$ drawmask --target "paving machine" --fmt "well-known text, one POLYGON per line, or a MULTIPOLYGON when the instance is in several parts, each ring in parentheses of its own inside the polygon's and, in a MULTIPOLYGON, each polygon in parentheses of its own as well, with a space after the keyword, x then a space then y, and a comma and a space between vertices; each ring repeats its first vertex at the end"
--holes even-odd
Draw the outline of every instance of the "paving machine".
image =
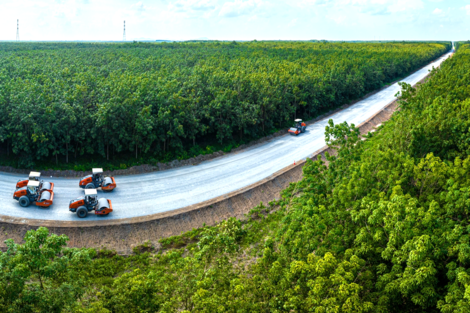
POLYGON ((88 175, 82 178, 79 183, 79 187, 86 189, 95 189, 100 188, 104 191, 113 191, 116 187, 116 183, 114 177, 107 177, 103 175, 103 168, 92 168, 92 175, 88 175))
POLYGON ((29 180, 26 186, 18 188, 14 193, 13 198, 19 201, 19 203, 22 207, 26 207, 33 203, 37 206, 44 207, 48 207, 53 204, 54 192, 51 190, 40 189, 41 185, 40 181, 29 180))
POLYGON ((296 123, 294 127, 289 128, 288 132, 292 135, 297 135, 301 133, 304 133, 306 130, 307 125, 301 120, 303 119, 296 119, 295 122, 296 123))
POLYGON ((70 201, 69 208, 70 211, 76 213, 79 218, 85 218, 88 214, 90 212, 94 210, 94 214, 104 216, 108 215, 109 213, 113 211, 111 200, 104 198, 98 199, 97 190, 95 189, 84 189, 85 194, 84 197, 80 197, 74 200, 70 201))
POLYGON ((40 180, 41 173, 37 172, 31 171, 29 175, 29 178, 25 180, 19 180, 16 185, 16 189, 18 190, 20 188, 27 186, 28 182, 31 181, 35 181, 39 182, 39 190, 52 190, 53 192, 54 187, 54 183, 50 182, 46 182, 42 180, 40 180))

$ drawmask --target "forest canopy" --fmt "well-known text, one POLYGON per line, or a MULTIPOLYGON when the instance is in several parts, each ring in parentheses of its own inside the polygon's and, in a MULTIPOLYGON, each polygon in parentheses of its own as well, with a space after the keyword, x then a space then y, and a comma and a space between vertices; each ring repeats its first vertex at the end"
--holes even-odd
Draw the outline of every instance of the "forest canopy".
POLYGON ((168 159, 167 155, 185 158, 199 150, 189 150, 200 141, 223 144, 257 138, 287 126, 297 117, 307 119, 351 101, 415 70, 441 55, 450 49, 451 42, 431 43, 421 42, 391 43, 266 42, 208 42, 204 43, 140 43, 118 44, 84 43, 0 43, 0 141, 3 153, 15 155, 15 167, 32 167, 44 160, 53 160, 57 163, 67 163, 82 155, 98 155, 107 160, 118 158, 125 153, 143 161, 168 159))

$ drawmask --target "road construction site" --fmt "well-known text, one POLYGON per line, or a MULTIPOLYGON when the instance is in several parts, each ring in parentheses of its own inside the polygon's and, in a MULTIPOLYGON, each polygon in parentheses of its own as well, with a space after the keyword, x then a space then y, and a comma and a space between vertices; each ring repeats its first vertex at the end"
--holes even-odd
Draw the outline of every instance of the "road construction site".
MULTIPOLYGON (((114 212, 105 218, 98 216, 89 216, 85 222, 67 209, 71 200, 83 195, 76 178, 43 177, 55 185, 54 194, 54 204, 46 209, 34 206, 22 207, 11 197, 17 180, 25 179, 24 175, 7 173, 0 174, 0 215, 16 219, 41 220, 38 224, 48 221, 56 221, 55 226, 65 221, 67 226, 73 224, 77 226, 97 225, 101 223, 108 224, 128 223, 133 221, 140 222, 149 216, 169 215, 173 212, 231 194, 263 180, 282 170, 311 156, 325 146, 324 129, 330 117, 336 123, 346 122, 358 125, 369 119, 395 100, 395 95, 401 90, 397 83, 341 111, 309 125, 306 132, 294 137, 288 135, 275 138, 263 144, 207 161, 195 166, 189 166, 158 172, 136 175, 120 176, 116 177, 117 187, 112 194, 105 195, 113 202, 114 212)), ((427 76, 433 67, 437 67, 451 54, 447 54, 401 81, 413 85, 427 76)), ((28 220, 28 224, 35 223, 28 220)))
MULTIPOLYGON (((195 165, 146 174, 115 176, 117 187, 112 193, 104 193, 99 189, 98 196, 111 199, 114 211, 107 216, 90 215, 84 220, 68 210, 70 201, 84 195, 83 189, 79 188, 79 178, 41 177, 54 184, 54 204, 47 208, 34 206, 22 207, 12 197, 17 181, 27 179, 28 174, 0 173, 0 243, 0 250, 5 248, 3 241, 10 238, 20 243, 28 230, 43 226, 48 227, 52 233, 67 235, 70 239, 69 247, 105 247, 123 254, 131 254, 132 248, 148 241, 158 249, 160 238, 178 235, 186 231, 206 225, 213 225, 232 216, 243 219, 250 210, 261 202, 265 203, 279 198, 280 192, 290 184, 302 179, 302 167, 307 158, 321 155, 330 150, 325 146, 324 128, 330 117, 336 124, 346 121, 359 127, 362 134, 373 131, 383 122, 389 119, 397 107, 395 94, 401 90, 397 83, 391 86, 307 126, 306 132, 294 137, 287 134, 238 152, 229 154, 195 165)), ((413 85, 425 81, 431 69, 438 66, 452 54, 449 53, 401 81, 413 85)))

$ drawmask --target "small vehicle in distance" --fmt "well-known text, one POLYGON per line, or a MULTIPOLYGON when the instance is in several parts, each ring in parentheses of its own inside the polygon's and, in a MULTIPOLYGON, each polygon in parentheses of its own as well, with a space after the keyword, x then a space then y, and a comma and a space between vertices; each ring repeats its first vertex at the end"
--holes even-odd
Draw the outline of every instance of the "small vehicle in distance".
POLYGON ((79 187, 86 189, 95 189, 100 188, 104 191, 113 191, 116 187, 116 183, 114 177, 105 177, 103 174, 103 168, 92 168, 92 175, 88 175, 82 178, 79 183, 79 187))
POLYGON ((29 180, 26 186, 18 188, 14 193, 13 198, 19 201, 19 203, 22 207, 26 207, 33 203, 37 206, 44 207, 48 207, 53 204, 54 194, 52 190, 41 190, 40 187, 41 186, 39 181, 29 180))
POLYGON ((302 119, 296 119, 295 122, 296 123, 294 127, 292 127, 287 131, 292 135, 297 135, 301 133, 304 133, 306 130, 307 125, 303 122, 302 123, 302 119))
POLYGON ((27 185, 29 181, 35 181, 39 182, 39 187, 38 187, 40 191, 45 190, 52 190, 53 192, 54 187, 54 183, 50 182, 46 182, 42 180, 40 180, 41 173, 37 172, 31 171, 29 175, 29 179, 23 180, 19 180, 16 185, 16 189, 18 189, 27 186, 27 185))
POLYGON ((108 215, 109 213, 113 211, 111 200, 104 198, 98 199, 97 190, 95 189, 84 189, 85 196, 70 201, 69 208, 70 211, 76 213, 78 217, 83 218, 87 216, 89 212, 95 210, 94 214, 104 216, 108 215))

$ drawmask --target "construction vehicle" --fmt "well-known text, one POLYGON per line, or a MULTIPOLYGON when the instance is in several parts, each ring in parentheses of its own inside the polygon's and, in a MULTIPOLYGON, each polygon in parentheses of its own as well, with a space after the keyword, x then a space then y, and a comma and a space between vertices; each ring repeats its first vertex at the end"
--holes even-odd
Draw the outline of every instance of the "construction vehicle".
POLYGON ((95 189, 84 189, 85 195, 86 196, 78 198, 74 200, 70 201, 69 208, 70 211, 76 213, 79 218, 85 218, 90 211, 94 210, 96 215, 106 216, 113 211, 111 200, 104 198, 98 199, 97 190, 95 189))
POLYGON ((48 190, 40 189, 41 184, 39 181, 29 180, 26 186, 18 188, 14 193, 13 198, 19 201, 19 203, 22 207, 26 207, 33 203, 37 206, 44 207, 48 207, 53 204, 54 194, 52 190, 48 190))
POLYGON ((18 189, 27 186, 28 182, 31 181, 35 181, 39 182, 39 189, 40 191, 45 190, 52 190, 53 192, 54 187, 54 183, 50 182, 46 182, 42 180, 40 180, 41 173, 37 172, 31 171, 29 175, 29 178, 25 180, 19 180, 16 185, 16 189, 18 189))
POLYGON ((295 119, 295 123, 296 123, 294 127, 289 128, 288 132, 292 135, 297 135, 301 133, 304 133, 306 130, 307 125, 303 122, 302 123, 302 119, 295 119))
POLYGON ((79 187, 86 189, 95 189, 100 188, 104 191, 109 192, 116 188, 116 183, 114 177, 109 177, 103 176, 103 168, 92 168, 92 175, 88 175, 82 178, 79 183, 79 187))

